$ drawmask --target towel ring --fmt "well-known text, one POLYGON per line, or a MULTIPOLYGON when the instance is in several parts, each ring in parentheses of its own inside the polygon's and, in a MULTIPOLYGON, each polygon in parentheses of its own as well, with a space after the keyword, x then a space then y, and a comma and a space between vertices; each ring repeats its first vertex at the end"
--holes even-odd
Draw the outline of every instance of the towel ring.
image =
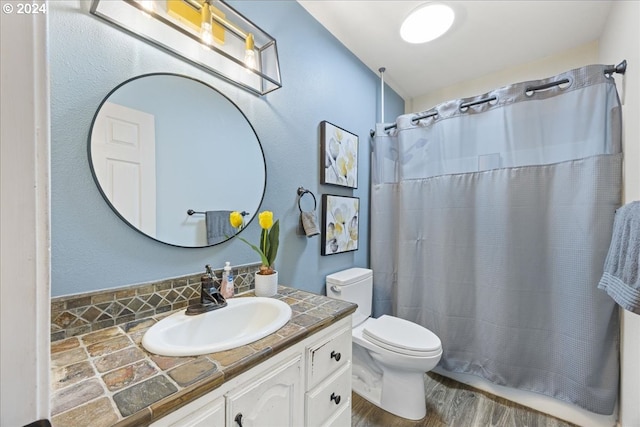
POLYGON ((304 194, 310 194, 312 197, 314 201, 314 206, 313 210, 315 211, 317 207, 317 202, 315 196, 311 191, 307 190, 302 187, 299 187, 297 191, 298 196, 298 205, 300 212, 303 212, 301 207, 300 202, 304 194))

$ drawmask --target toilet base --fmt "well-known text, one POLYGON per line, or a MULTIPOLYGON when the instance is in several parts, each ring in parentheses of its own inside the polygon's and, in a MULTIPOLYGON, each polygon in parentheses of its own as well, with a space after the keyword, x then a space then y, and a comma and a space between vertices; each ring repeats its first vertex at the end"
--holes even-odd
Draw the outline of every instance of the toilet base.
POLYGON ((381 402, 380 407, 385 410, 401 417, 412 420, 420 420, 426 416, 426 399, 424 387, 424 373, 408 372, 386 367, 383 379, 381 402))
POLYGON ((424 387, 424 373, 420 372, 398 370, 392 367, 384 366, 375 360, 368 351, 354 344, 352 358, 352 389, 357 394, 378 407, 397 416, 411 420, 420 420, 426 416, 426 403, 424 387))
MULTIPOLYGON (((405 392, 394 397, 385 399, 381 399, 381 389, 372 389, 366 386, 361 382, 356 382, 357 377, 353 376, 352 387, 353 392, 357 394, 374 405, 394 415, 410 420, 415 421, 423 419, 426 415, 426 402, 424 398, 424 382, 422 385, 422 393, 415 393, 409 394, 407 389, 403 390, 405 392), (405 400, 409 398, 412 402, 405 400)), ((386 395, 393 396, 393 390, 386 395)))
POLYGON ((352 361, 352 390, 365 399, 377 406, 380 406, 382 391, 382 370, 378 368, 377 364, 366 350, 359 346, 353 344, 352 361))

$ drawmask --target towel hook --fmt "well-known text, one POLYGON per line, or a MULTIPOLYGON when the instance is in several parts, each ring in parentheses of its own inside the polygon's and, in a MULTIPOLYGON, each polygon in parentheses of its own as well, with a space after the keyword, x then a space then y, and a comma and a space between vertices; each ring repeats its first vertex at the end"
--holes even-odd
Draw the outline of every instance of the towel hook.
POLYGON ((314 194, 310 191, 301 187, 300 186, 297 190, 298 198, 298 205, 300 212, 304 212, 303 211, 301 207, 300 202, 304 194, 310 194, 312 197, 314 201, 314 208, 313 210, 315 211, 317 207, 317 202, 314 194))

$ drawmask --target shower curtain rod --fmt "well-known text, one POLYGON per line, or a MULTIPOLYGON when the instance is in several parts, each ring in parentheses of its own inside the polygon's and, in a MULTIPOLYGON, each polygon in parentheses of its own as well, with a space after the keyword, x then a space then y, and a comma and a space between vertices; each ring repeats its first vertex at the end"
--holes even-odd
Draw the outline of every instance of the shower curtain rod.
MULTIPOLYGON (((552 87, 564 84, 569 83, 569 79, 564 79, 538 86, 530 86, 525 89, 525 92, 535 92, 535 91, 548 89, 552 87)), ((616 73, 621 74, 625 74, 627 66, 627 62, 626 59, 616 65, 604 70, 604 74, 608 75, 616 73)), ((494 96, 479 100, 460 104, 460 109, 462 110, 472 106, 494 101, 498 98, 494 96)), ((434 111, 413 117, 410 121, 414 122, 431 117, 437 116, 438 115, 437 111, 434 111)), ((385 132, 397 127, 397 123, 384 127, 385 132)), ((375 134, 375 130, 370 130, 370 135, 372 138, 375 134)), ((378 70, 383 73, 384 69, 378 70)))

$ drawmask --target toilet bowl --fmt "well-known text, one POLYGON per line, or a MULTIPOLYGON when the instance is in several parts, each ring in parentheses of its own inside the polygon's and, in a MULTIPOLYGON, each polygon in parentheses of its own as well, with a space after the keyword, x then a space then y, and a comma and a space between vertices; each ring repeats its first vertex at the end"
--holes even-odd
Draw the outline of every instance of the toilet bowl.
POLYGON ((326 276, 326 291, 328 296, 356 303, 358 307, 352 318, 353 355, 352 384, 353 391, 386 411, 407 419, 416 420, 423 418, 426 414, 426 407, 424 385, 424 373, 434 368, 438 363, 442 354, 441 342, 435 334, 422 326, 406 320, 384 314, 378 318, 371 318, 371 311, 373 278, 371 269, 352 268, 326 276))

